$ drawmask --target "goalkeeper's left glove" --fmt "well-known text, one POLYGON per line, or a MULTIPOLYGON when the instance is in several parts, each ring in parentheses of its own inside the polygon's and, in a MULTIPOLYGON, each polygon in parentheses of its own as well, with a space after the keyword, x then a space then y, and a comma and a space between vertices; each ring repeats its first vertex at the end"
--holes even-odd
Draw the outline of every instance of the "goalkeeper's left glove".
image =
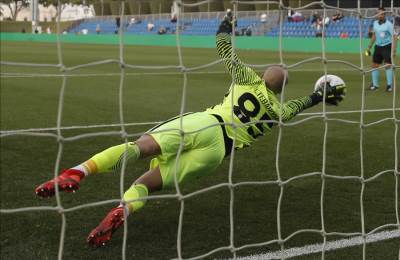
MULTIPOLYGON (((339 102, 341 102, 343 99, 346 93, 346 86, 344 85, 331 86, 329 82, 326 82, 326 90, 325 103, 329 105, 333 105, 337 106, 339 102)), ((315 90, 311 97, 313 99, 313 103, 317 103, 323 101, 325 83, 323 83, 315 90)))

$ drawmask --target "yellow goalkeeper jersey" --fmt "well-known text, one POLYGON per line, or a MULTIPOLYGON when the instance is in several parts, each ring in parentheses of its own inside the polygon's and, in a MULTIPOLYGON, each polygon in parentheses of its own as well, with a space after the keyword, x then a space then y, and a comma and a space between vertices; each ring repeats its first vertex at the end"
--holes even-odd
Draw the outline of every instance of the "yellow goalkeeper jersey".
POLYGON ((281 104, 276 96, 266 85, 263 79, 258 76, 254 70, 244 65, 239 59, 236 54, 232 53, 231 36, 227 33, 217 33, 217 48, 219 56, 223 59, 229 72, 234 78, 233 83, 221 103, 205 110, 210 114, 215 114, 220 116, 227 123, 226 128, 227 135, 232 139, 236 139, 235 144, 235 148, 241 148, 249 145, 262 135, 272 128, 274 122, 259 122, 267 120, 274 120, 278 121, 281 115, 283 121, 289 120, 306 108, 312 107, 312 99, 308 96, 292 100, 281 104), (235 124, 239 125, 236 130, 236 137, 234 128, 228 124, 232 124, 232 119, 235 124))

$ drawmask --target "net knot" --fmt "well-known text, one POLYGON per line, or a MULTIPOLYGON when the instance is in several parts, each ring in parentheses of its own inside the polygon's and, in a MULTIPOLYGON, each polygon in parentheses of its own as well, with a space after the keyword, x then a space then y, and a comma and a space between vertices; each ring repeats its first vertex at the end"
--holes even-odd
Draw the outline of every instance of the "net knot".
POLYGON ((64 208, 61 206, 57 206, 56 209, 56 211, 60 214, 64 214, 64 208))
POLYGON ((121 132, 121 137, 125 139, 127 139, 129 137, 127 133, 128 132, 122 131, 121 132))
POLYGON ((322 8, 327 8, 328 6, 324 1, 320 1, 319 4, 321 7, 322 8))
POLYGON ((61 73, 65 73, 67 71, 67 67, 66 69, 65 65, 61 64, 57 65, 60 67, 60 71, 61 73))

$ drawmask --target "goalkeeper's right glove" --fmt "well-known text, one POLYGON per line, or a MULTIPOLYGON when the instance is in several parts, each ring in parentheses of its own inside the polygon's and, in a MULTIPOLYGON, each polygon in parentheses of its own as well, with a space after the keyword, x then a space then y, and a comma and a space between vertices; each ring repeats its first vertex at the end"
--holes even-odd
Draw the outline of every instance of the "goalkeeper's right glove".
MULTIPOLYGON (((343 99, 346 93, 346 86, 344 85, 331 86, 329 82, 326 82, 326 90, 325 103, 329 105, 333 105, 337 106, 339 102, 341 102, 343 99)), ((313 99, 313 103, 318 103, 322 101, 323 101, 324 91, 324 84, 321 84, 314 92, 311 97, 313 99)))
POLYGON ((236 27, 237 26, 237 22, 230 9, 228 9, 226 14, 223 19, 223 20, 219 26, 219 28, 217 32, 217 34, 220 33, 232 33, 233 23, 236 27))

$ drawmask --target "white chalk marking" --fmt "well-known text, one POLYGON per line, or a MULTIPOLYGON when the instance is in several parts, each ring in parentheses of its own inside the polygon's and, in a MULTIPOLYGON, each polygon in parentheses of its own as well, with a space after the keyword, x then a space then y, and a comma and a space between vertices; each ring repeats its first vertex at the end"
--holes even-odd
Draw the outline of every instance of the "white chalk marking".
MULTIPOLYGON (((268 252, 264 254, 255 255, 244 257, 236 258, 242 260, 259 260, 289 258, 299 256, 312 254, 322 252, 323 248, 323 243, 308 245, 301 247, 297 247, 286 249, 282 251, 278 251, 268 252)), ((363 240, 362 236, 352 237, 352 238, 336 240, 332 241, 328 241, 325 246, 325 251, 329 251, 333 250, 346 248, 363 244, 363 240)), ((371 243, 400 237, 400 230, 394 230, 390 231, 385 231, 368 235, 366 238, 366 243, 371 243)))

